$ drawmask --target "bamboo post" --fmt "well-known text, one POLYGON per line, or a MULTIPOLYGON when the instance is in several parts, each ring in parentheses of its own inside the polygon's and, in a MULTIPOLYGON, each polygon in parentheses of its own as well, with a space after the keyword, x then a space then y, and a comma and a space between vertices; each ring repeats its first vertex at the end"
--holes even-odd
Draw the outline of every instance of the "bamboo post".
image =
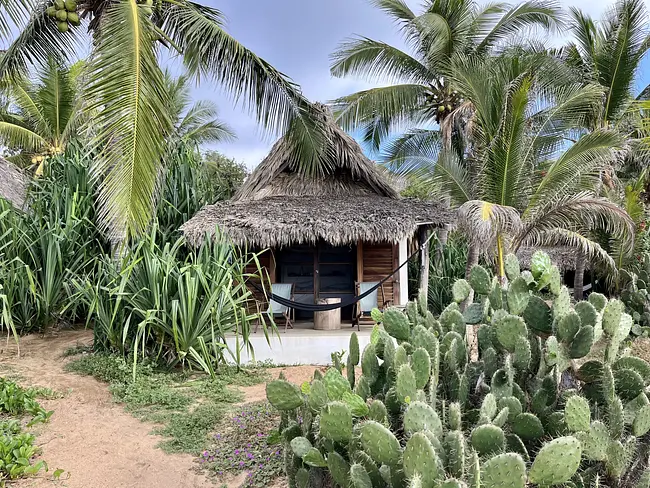
POLYGON ((425 305, 428 295, 429 274, 430 258, 429 247, 427 241, 431 231, 429 226, 421 226, 419 229, 419 240, 421 248, 420 251, 420 275, 419 298, 422 297, 425 301, 425 305))

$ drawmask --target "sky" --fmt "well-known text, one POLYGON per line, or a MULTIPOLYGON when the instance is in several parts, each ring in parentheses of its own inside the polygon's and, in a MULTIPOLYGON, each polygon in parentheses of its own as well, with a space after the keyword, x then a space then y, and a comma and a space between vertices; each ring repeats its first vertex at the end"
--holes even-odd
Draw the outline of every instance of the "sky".
MULTIPOLYGON (((222 10, 227 19, 227 31, 240 42, 301 85, 304 94, 312 101, 326 101, 374 86, 362 80, 333 78, 329 71, 331 53, 335 51, 340 42, 354 35, 362 35, 403 48, 403 43, 392 21, 367 0, 203 0, 201 2, 222 10)), ((229 97, 220 90, 219 86, 205 81, 192 92, 195 99, 208 99, 217 103, 220 108, 220 117, 232 127, 237 136, 235 141, 216 145, 212 147, 252 168, 265 157, 277 136, 264 133, 253 118, 239 107, 235 107, 229 97)), ((560 2, 563 7, 575 6, 597 18, 612 4, 608 0, 572 0, 560 2)), ((650 57, 643 62, 638 85, 643 86, 650 84, 650 57)), ((407 0, 408 4, 417 12, 420 0, 407 0)), ((650 0, 645 1, 650 11, 650 0)))

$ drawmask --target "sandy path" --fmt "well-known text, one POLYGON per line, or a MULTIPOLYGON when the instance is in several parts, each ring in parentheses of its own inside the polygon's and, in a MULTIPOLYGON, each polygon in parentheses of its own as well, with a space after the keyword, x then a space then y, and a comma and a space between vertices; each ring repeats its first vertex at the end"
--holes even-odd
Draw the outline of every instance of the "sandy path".
POLYGON ((122 406, 114 404, 106 385, 91 378, 68 373, 63 370, 65 362, 60 356, 67 348, 78 343, 92 343, 91 331, 67 331, 44 339, 35 335, 21 339, 21 358, 16 358, 12 347, 0 353, 0 366, 4 375, 9 372, 21 375, 21 385, 49 387, 59 392, 70 392, 62 399, 40 401, 45 408, 54 411, 50 423, 37 428, 37 445, 42 446, 43 456, 50 468, 50 473, 59 468, 66 472, 61 481, 55 482, 44 478, 24 480, 16 485, 22 487, 42 487, 61 486, 73 488, 149 488, 209 487, 216 486, 206 478, 191 471, 194 464, 192 456, 176 454, 170 455, 155 447, 161 438, 150 434, 152 426, 136 419, 124 411, 122 406))

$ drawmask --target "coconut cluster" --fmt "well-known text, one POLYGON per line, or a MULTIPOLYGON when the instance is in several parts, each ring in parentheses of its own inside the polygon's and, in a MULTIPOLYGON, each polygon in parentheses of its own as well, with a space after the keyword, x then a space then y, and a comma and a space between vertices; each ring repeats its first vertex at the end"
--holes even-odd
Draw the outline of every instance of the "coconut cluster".
POLYGON ((427 94, 427 103, 434 108, 436 122, 439 123, 448 115, 464 102, 464 100, 461 94, 454 90, 450 93, 443 93, 438 91, 427 94))
POLYGON ((54 145, 47 148, 46 152, 39 154, 34 154, 31 160, 32 164, 41 163, 51 157, 58 155, 62 153, 64 149, 62 145, 54 145))
POLYGON ((54 0, 53 5, 47 8, 46 13, 57 22, 57 27, 60 32, 64 33, 68 31, 70 26, 76 26, 80 25, 80 18, 77 9, 77 4, 76 0, 54 0))

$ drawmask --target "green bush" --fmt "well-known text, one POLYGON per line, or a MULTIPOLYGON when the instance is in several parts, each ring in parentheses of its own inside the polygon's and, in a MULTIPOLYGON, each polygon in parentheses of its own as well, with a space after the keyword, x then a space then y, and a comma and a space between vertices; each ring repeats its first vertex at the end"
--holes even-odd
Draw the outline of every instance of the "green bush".
MULTIPOLYGON (((560 286, 558 271, 542 253, 538 253, 532 274, 521 274, 514 255, 507 258, 510 285, 505 288, 482 267, 473 268, 469 282, 477 297, 470 314, 461 315, 456 301, 448 305, 437 320, 417 302, 408 303, 405 313, 395 308, 374 316, 384 324, 373 331, 371 342, 361 356, 362 375, 351 383, 335 367, 299 388, 281 379, 267 384, 267 399, 283 414, 278 434, 285 443, 285 468, 292 486, 443 487, 562 486, 648 487, 650 482, 649 456, 650 402, 645 394, 650 384, 650 365, 636 357, 622 355, 621 345, 634 323, 621 302, 593 293, 588 301, 572 306, 567 288, 560 286), (477 329, 478 345, 473 352, 468 344, 467 323, 481 324, 477 329), (538 290, 549 290, 554 297, 551 305, 534 294, 538 290)), ((457 299, 461 301, 466 282, 457 287, 457 299)))
POLYGON ((97 269, 85 280, 73 279, 76 296, 88 309, 88 322, 94 324, 96 350, 106 350, 150 358, 162 364, 200 369, 214 376, 214 370, 229 360, 240 364, 243 349, 252 350, 250 339, 251 330, 259 320, 266 332, 266 321, 256 309, 252 294, 245 283, 248 279, 259 277, 260 270, 256 255, 249 255, 218 239, 208 240, 197 250, 186 250, 182 237, 172 244, 158 245, 155 230, 119 261, 107 257, 98 260, 97 269), (238 346, 232 349, 225 342, 225 334, 237 334, 238 346), (249 269, 258 269, 257 274, 248 273, 249 269))

